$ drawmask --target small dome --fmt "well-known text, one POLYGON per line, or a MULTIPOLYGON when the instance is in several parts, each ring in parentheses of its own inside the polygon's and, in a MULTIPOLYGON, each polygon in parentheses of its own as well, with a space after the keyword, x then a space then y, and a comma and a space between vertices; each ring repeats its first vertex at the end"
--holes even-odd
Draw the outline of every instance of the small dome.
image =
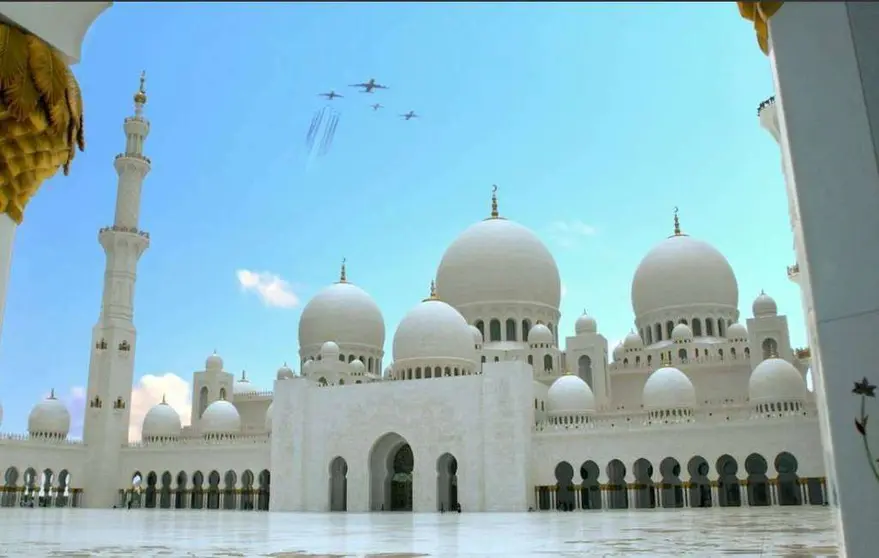
POLYGON ((675 342, 680 343, 692 341, 693 337, 693 333, 691 328, 687 324, 679 323, 673 328, 672 333, 672 340, 675 342))
POLYGON ((576 319, 575 326, 575 334, 577 335, 594 334, 598 332, 597 323, 595 319, 587 314, 584 309, 583 314, 576 319))
POLYGON ((224 362, 222 358, 214 351, 206 360, 205 365, 205 371, 223 371, 224 362))
POLYGON ((551 414, 560 415, 590 412, 595 410, 595 402, 593 392, 585 381, 577 376, 570 374, 566 374, 555 380, 548 390, 548 410, 551 414))
POLYGON ((643 341, 639 334, 633 331, 631 331, 625 338, 623 342, 623 346, 625 350, 629 351, 642 349, 644 345, 643 341))
POLYGON ((241 424, 240 416, 235 406, 230 402, 223 400, 217 400, 210 404, 205 410, 201 419, 201 432, 206 435, 229 434, 235 434, 240 432, 241 424))
POLYGON ((753 301, 752 308, 753 314, 755 318, 768 317, 773 317, 777 315, 777 304, 773 298, 761 291, 761 294, 753 301))
POLYGON ((278 369, 276 377, 278 380, 282 380, 294 378, 295 374, 293 370, 289 367, 286 362, 278 369))
POLYGON ((54 389, 48 397, 34 406, 28 418, 28 430, 31 435, 43 435, 58 436, 64 438, 68 435, 70 427, 71 419, 70 414, 64 403, 54 397, 54 389))
POLYGON ((320 349, 320 355, 322 360, 338 360, 340 352, 340 348, 334 341, 328 341, 323 343, 320 349))
POLYGON ((265 418, 265 427, 266 431, 271 432, 272 430, 273 403, 272 401, 266 411, 265 418))
POLYGON ((726 335, 728 339, 743 340, 748 340, 748 332, 745 326, 739 323, 734 323, 729 325, 727 329, 726 335))
POLYGON ((650 375, 645 383, 642 394, 642 402, 645 409, 651 410, 691 409, 695 407, 696 397, 694 386, 688 377, 679 369, 671 367, 664 367, 656 370, 650 375))
POLYGON ((241 376, 233 385, 233 395, 241 395, 257 393, 259 391, 257 387, 252 384, 246 377, 246 371, 242 371, 241 376))
POLYGON ((470 329, 473 336, 473 341, 476 346, 481 347, 484 343, 484 337, 481 331, 474 325, 469 325, 470 329))
POLYGON ((302 369, 303 373, 307 373, 310 371, 314 364, 314 360, 312 359, 307 359, 303 365, 302 369))
POLYGON ((807 391, 806 384, 802 376, 796 368, 784 359, 776 358, 770 358, 763 361, 755 367, 749 379, 749 398, 751 403, 765 403, 799 401, 805 400, 807 391))
POLYGON ((428 298, 408 312, 401 321, 395 333, 393 341, 393 356, 395 363, 410 359, 441 358, 460 359, 475 362, 474 336, 467 322, 457 310, 448 304, 434 298, 428 298))
POLYGON ((618 343, 613 350, 612 354, 614 362, 621 362, 624 358, 624 348, 623 343, 618 343))
POLYGON ((550 329, 545 325, 539 322, 538 321, 530 330, 528 334, 528 343, 533 346, 536 345, 548 345, 552 346, 554 342, 553 335, 550 329))
POLYGON ((175 438, 180 435, 182 428, 181 420, 179 415, 168 403, 167 405, 164 395, 162 401, 150 409, 144 418, 142 425, 142 439, 159 438, 175 438))
POLYGON ((351 375, 362 375, 366 372, 366 367, 362 361, 358 359, 355 359, 348 364, 351 370, 351 375))

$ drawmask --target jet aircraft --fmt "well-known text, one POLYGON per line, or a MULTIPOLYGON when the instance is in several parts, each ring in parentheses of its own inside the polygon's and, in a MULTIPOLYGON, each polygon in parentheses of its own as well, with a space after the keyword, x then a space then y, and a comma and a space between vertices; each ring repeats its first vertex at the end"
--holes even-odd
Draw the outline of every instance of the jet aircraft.
POLYGON ((399 116, 408 121, 412 119, 413 118, 415 118, 420 117, 414 111, 410 110, 408 113, 402 114, 399 116))
POLYGON ((372 111, 376 111, 382 108, 384 108, 383 105, 379 104, 380 103, 376 103, 369 106, 374 110, 372 111))
POLYGON ((375 78, 370 78, 367 82, 355 84, 351 84, 350 87, 357 87, 362 88, 364 93, 372 93, 376 89, 388 89, 387 86, 376 83, 375 78))
POLYGON ((343 98, 343 96, 337 93, 333 90, 332 90, 327 93, 321 93, 318 95, 324 97, 329 100, 333 100, 335 98, 343 98))

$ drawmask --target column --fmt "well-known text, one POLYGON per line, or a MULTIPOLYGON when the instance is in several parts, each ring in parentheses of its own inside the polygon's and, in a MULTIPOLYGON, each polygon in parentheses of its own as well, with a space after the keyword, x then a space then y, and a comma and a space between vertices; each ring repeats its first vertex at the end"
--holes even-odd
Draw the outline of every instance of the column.
MULTIPOLYGON (((786 2, 769 22, 770 54, 779 106, 782 145, 800 212, 805 258, 800 267, 811 287, 813 310, 809 317, 819 348, 815 355, 822 371, 817 382, 829 426, 822 441, 830 452, 839 505, 840 554, 852 558, 875 556, 872 534, 879 523, 879 475, 875 455, 867 455, 865 441, 873 448, 879 446, 879 427, 872 425, 863 435, 856 430, 854 421, 860 417, 861 396, 853 393, 855 383, 868 376, 864 392, 879 382, 876 370, 875 332, 879 330, 879 218, 879 74, 875 70, 879 64, 879 4, 846 2, 808 3, 786 2)), ((879 412, 879 399, 864 396, 867 414, 879 412)))
POLYGON ((712 481, 711 486, 711 503, 712 507, 719 507, 719 490, 716 482, 712 481))

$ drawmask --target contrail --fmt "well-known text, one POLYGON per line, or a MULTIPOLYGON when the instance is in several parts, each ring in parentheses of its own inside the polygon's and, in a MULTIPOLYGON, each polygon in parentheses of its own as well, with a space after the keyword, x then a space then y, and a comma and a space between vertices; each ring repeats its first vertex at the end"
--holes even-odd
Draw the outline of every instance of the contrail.
POLYGON ((312 119, 306 139, 306 144, 309 150, 313 149, 314 142, 317 134, 321 126, 326 110, 326 106, 315 113, 312 119))

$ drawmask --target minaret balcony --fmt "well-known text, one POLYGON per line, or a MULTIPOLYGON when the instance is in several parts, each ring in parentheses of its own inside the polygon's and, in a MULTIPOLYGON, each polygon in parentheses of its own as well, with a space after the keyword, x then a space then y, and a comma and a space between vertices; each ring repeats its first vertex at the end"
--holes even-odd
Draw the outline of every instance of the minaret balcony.
POLYGON ((131 158, 140 160, 146 162, 147 164, 151 164, 150 158, 142 154, 136 153, 121 153, 115 156, 115 160, 118 160, 122 158, 131 158))
POLYGON ((799 264, 795 263, 794 265, 787 267, 787 274, 789 279, 793 281, 797 281, 800 271, 799 264))
POLYGON ((150 239, 150 235, 147 231, 142 231, 134 227, 127 227, 114 225, 112 226, 102 227, 99 231, 99 236, 104 233, 109 231, 118 232, 124 233, 135 234, 146 239, 150 239))

